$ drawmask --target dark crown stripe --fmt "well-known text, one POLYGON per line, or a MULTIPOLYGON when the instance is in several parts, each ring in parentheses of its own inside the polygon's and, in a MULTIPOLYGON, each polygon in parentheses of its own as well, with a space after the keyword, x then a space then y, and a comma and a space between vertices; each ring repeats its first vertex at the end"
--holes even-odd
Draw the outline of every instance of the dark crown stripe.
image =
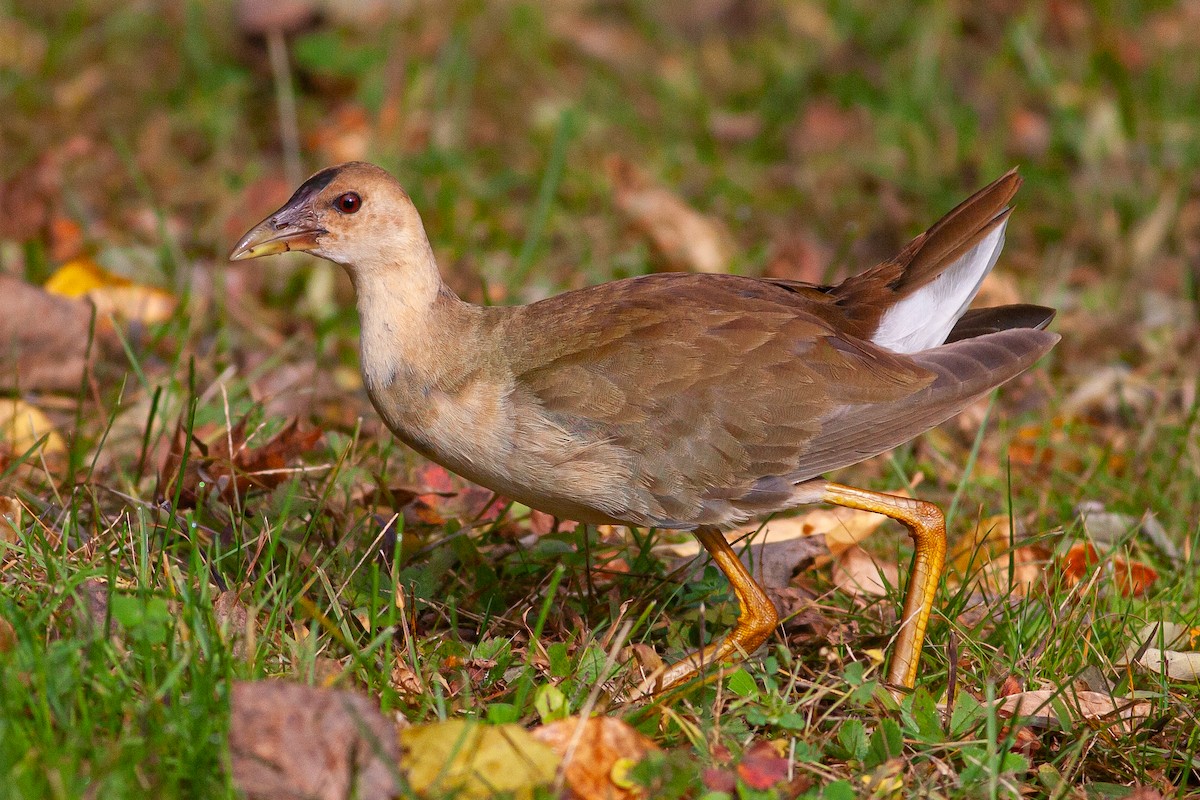
POLYGON ((339 167, 330 167, 316 173, 298 187, 285 206, 291 206, 306 201, 331 183, 340 169, 339 167))

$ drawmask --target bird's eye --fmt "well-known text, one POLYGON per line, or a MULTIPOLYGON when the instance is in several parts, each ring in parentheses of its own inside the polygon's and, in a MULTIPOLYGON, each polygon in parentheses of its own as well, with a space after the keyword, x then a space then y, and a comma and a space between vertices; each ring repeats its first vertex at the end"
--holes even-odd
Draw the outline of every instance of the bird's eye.
POLYGON ((362 207, 362 202, 361 197, 356 193, 352 192, 348 192, 338 196, 333 203, 334 208, 343 213, 348 214, 356 213, 362 207))

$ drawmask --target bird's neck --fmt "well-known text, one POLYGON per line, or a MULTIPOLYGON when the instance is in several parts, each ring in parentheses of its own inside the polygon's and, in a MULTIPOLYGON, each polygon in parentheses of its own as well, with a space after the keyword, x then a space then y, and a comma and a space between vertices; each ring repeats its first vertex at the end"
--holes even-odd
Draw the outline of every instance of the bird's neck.
POLYGON ((459 299, 443 282, 427 243, 424 248, 414 248, 407 257, 376 269, 358 269, 353 273, 361 328, 361 354, 363 375, 368 389, 374 391, 385 389, 399 379, 415 386, 431 385, 453 360, 453 353, 460 349, 455 343, 458 336, 465 333, 473 307, 459 299))

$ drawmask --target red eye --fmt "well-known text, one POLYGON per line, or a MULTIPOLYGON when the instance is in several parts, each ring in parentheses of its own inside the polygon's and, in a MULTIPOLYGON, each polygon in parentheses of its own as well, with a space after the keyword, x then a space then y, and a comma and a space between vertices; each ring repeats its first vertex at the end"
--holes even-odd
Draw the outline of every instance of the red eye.
POLYGON ((355 213, 361 208, 362 204, 361 198, 357 193, 351 192, 347 192, 337 197, 334 201, 333 206, 339 211, 346 214, 351 214, 355 213))

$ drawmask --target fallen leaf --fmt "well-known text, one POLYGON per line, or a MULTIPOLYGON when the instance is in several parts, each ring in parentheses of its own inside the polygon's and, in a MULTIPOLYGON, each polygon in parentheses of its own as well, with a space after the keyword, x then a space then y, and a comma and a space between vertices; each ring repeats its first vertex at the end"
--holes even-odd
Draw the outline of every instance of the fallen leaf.
POLYGON ((1122 414, 1131 414, 1136 418, 1141 418, 1147 410, 1159 401, 1157 389, 1145 378, 1124 365, 1099 366, 1090 371, 1084 380, 1064 399, 1058 414, 1065 419, 1116 417, 1122 414))
POLYGON ((970 534, 962 537, 955 543, 947 558, 947 569, 952 573, 956 573, 960 579, 969 576, 980 566, 1005 553, 1009 550, 1016 538, 1016 532, 1012 531, 1011 518, 1007 515, 995 515, 978 521, 970 534))
POLYGON ((183 459, 185 431, 181 417, 163 470, 162 497, 173 499, 178 488, 181 508, 195 507, 200 497, 211 491, 219 492, 229 503, 253 489, 269 490, 289 479, 297 471, 287 466, 296 458, 313 450, 322 436, 321 429, 300 430, 298 420, 294 419, 266 443, 256 448, 249 447, 246 434, 247 417, 243 417, 231 430, 221 432, 208 444, 192 442, 201 453, 189 455, 183 475, 178 474, 183 459))
POLYGON ((575 7, 552 5, 548 7, 552 14, 550 28, 553 34, 571 44, 582 54, 619 69, 629 68, 645 62, 653 53, 647 42, 631 26, 593 19, 579 13, 575 7))
POLYGON ((888 561, 880 564, 866 551, 856 545, 846 549, 835 559, 832 574, 833 584, 851 596, 859 597, 868 596, 886 596, 888 586, 896 587, 899 583, 899 572, 897 564, 888 561))
POLYGON ((799 154, 806 155, 844 151, 848 142, 862 139, 870 130, 870 120, 860 107, 847 108, 834 101, 815 99, 805 104, 800 121, 791 132, 790 145, 799 154))
POLYGON ((16 634, 12 624, 2 617, 0 617, 0 653, 8 652, 14 648, 16 644, 16 634))
POLYGON ((1137 597, 1144 595, 1157 580, 1158 576, 1154 569, 1140 562, 1127 560, 1118 556, 1108 556, 1102 559, 1095 546, 1089 542, 1077 542, 1059 559, 1060 571, 1065 584, 1069 587, 1073 587, 1085 579, 1097 565, 1101 565, 1106 575, 1123 595, 1137 597))
MULTIPOLYGON (((764 523, 753 523, 726 533, 727 541, 736 542, 750 536, 748 544, 736 546, 740 558, 758 582, 768 588, 777 589, 787 587, 798 566, 810 561, 838 555, 871 535, 887 517, 883 515, 841 507, 814 509, 800 516, 774 518, 764 523)), ((661 549, 669 552, 682 561, 704 555, 703 549, 696 539, 690 537, 683 541, 664 545, 661 549)), ((705 562, 698 559, 688 575, 699 576, 705 562)))
POLYGON ((710 767, 703 770, 701 779, 705 787, 711 791, 724 793, 731 796, 735 793, 737 785, 737 775, 731 770, 710 767))
POLYGON ((826 279, 828 268, 833 256, 828 246, 809 231, 791 231, 773 242, 764 273, 766 277, 777 278, 815 284, 820 284, 826 279))
MULTIPOLYGON (((835 558, 846 550, 856 546, 874 533, 887 518, 881 514, 842 507, 814 509, 797 518, 797 523, 806 530, 811 529, 824 533, 825 544, 835 558)), ((905 492, 895 492, 895 496, 907 496, 905 492)))
MULTIPOLYGON (((1018 429, 1008 447, 1009 460, 1012 465, 1021 467, 1038 476, 1044 476, 1055 470, 1078 473, 1085 469, 1085 461, 1081 456, 1093 443, 1092 429, 1063 415, 1057 415, 1048 423, 1037 423, 1023 426, 1018 429)), ((1107 470, 1116 473, 1124 466, 1124 457, 1118 452, 1106 452, 1096 456, 1107 470)))
POLYGON ((788 779, 790 762, 777 751, 773 742, 765 741, 757 741, 748 748, 737 766, 737 774, 750 788, 760 791, 765 791, 788 779))
POLYGON ((1129 700, 1094 691, 1064 691, 1060 689, 1040 689, 1011 695, 1000 700, 997 711, 1003 716, 1019 716, 1032 727, 1059 727, 1063 721, 1059 715, 1065 711, 1068 721, 1084 721, 1093 720, 1118 723, 1122 730, 1132 731, 1138 723, 1149 717, 1152 707, 1149 701, 1129 700))
POLYGON ((752 112, 734 112, 715 110, 709 115, 709 130, 713 137, 720 141, 731 144, 742 144, 751 141, 761 133, 764 126, 762 117, 758 113, 752 112))
POLYGON ((1129 515, 1106 510, 1102 503, 1095 501, 1083 501, 1076 506, 1076 512, 1089 539, 1097 543, 1110 546, 1125 541, 1134 530, 1148 540, 1165 555, 1174 561, 1183 559, 1178 547, 1152 512, 1147 511, 1140 518, 1129 515))
POLYGON ((171 318, 178 303, 176 298, 164 290, 137 283, 109 272, 94 261, 86 257, 69 261, 53 273, 44 286, 47 292, 70 298, 87 298, 95 305, 98 319, 116 318, 148 325, 163 322, 171 318))
POLYGON ((1164 796, 1161 792, 1154 788, 1145 786, 1134 786, 1132 791, 1125 796, 1125 800, 1165 800, 1164 796))
POLYGON ((561 758, 553 749, 519 725, 491 725, 459 719, 411 727, 400 732, 400 742, 404 752, 400 764, 412 789, 421 796, 468 798, 490 798, 504 791, 522 798, 532 798, 534 788, 549 785, 554 779, 561 758))
POLYGON ((1045 114, 1025 107, 1018 107, 1010 115, 1008 121, 1009 134, 1008 139, 1009 150, 1015 155, 1028 159, 1038 159, 1045 155, 1052 141, 1053 129, 1045 114))
POLYGON ((233 683, 229 740, 232 777, 235 786, 249 797, 264 800, 292 800, 301 796, 318 800, 389 799, 401 793, 396 774, 398 748, 394 726, 369 698, 352 692, 316 688, 278 680, 233 683))
POLYGON ((257 621, 249 612, 245 604, 241 601, 239 592, 234 589, 219 592, 213 601, 213 615, 218 624, 218 630, 222 639, 227 645, 231 654, 238 659, 243 659, 254 653, 256 637, 257 621))
POLYGON ((489 522, 497 519, 509 504, 507 499, 497 496, 493 491, 466 480, 431 462, 427 462, 417 471, 416 480, 422 490, 418 492, 414 509, 426 524, 441 525, 450 519, 466 522, 489 522))
POLYGON ((632 800, 643 796, 639 788, 623 780, 614 780, 614 773, 618 778, 626 770, 659 749, 654 742, 621 720, 610 717, 595 717, 582 720, 577 716, 535 728, 531 733, 533 737, 548 746, 565 761, 564 772, 566 785, 574 796, 580 798, 610 798, 614 800, 632 800))
POLYGON ((93 578, 88 578, 83 581, 65 605, 81 629, 94 634, 114 634, 117 629, 117 620, 110 615, 109 600, 111 595, 109 583, 93 578))
POLYGON ((66 444, 47 416, 40 409, 20 399, 0 398, 0 447, 7 451, 10 457, 19 457, 36 444, 43 435, 47 437, 41 447, 41 453, 48 456, 66 453, 66 444))
POLYGON ((361 160, 367 156, 371 141, 371 126, 366 109, 352 102, 347 101, 322 117, 322 121, 306 136, 306 149, 319 153, 321 162, 332 163, 361 160))
POLYGON ((1127 649, 1122 659, 1116 661, 1120 665, 1136 665, 1153 674, 1164 674, 1172 680, 1191 682, 1200 681, 1200 652, 1197 648, 1200 643, 1200 628, 1192 628, 1176 623, 1161 623, 1146 625, 1127 649))
MULTIPOLYGON (((59 203, 64 178, 62 160, 52 151, 42 154, 35 162, 16 172, 6 181, 0 181, 0 207, 4 211, 0 216, 0 239, 27 241, 40 237, 48 228, 55 209, 59 203)), ((25 35, 14 30, 7 15, 0 23, 0 44, 5 55, 0 57, 7 63, 10 58, 9 53, 19 53, 39 38, 38 34, 25 35), (20 45, 10 49, 13 44, 20 45)))
POLYGON ((16 498, 5 496, 0 496, 0 543, 15 544, 21 540, 23 506, 16 498))
POLYGON ((983 566, 974 576, 975 584, 986 597, 1007 596, 1023 597, 1028 596, 1044 584, 1048 565, 1052 563, 1052 556, 1048 548, 1038 545, 1029 545, 1016 548, 1010 553, 1002 553, 983 566))
POLYGON ((419 675, 397 658, 393 666, 391 682, 392 687, 400 694, 419 698, 428 691, 419 675))
POLYGON ((616 205, 643 234, 648 237, 671 269, 710 273, 726 273, 736 252, 731 234, 719 220, 696 211, 667 189, 656 184, 646 173, 624 158, 614 155, 608 158, 606 166, 613 188, 616 205))
POLYGON ((92 310, 86 303, 57 296, 9 275, 0 275, 0 364, 0 388, 11 390, 78 391, 88 364, 88 344, 92 310))

